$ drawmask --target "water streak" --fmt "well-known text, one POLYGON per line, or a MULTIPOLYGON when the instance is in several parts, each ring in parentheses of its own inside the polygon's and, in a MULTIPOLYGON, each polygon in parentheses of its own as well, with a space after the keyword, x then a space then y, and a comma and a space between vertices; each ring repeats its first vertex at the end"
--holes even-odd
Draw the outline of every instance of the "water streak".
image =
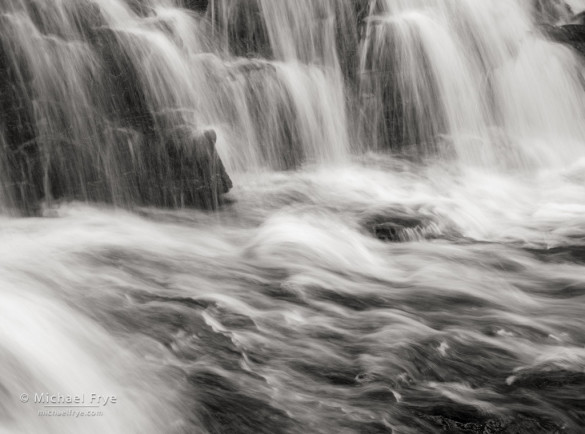
MULTIPOLYGON (((579 432, 585 423, 581 396, 585 382, 585 278, 585 82, 582 59, 570 48, 546 39, 541 26, 577 20, 561 1, 525 0, 53 0, 4 0, 0 5, 0 359, 4 373, 0 382, 0 433, 296 433, 579 432), (97 417, 46 417, 34 394, 116 395, 118 403, 97 417)), ((568 2, 578 14, 579 1, 568 2)))

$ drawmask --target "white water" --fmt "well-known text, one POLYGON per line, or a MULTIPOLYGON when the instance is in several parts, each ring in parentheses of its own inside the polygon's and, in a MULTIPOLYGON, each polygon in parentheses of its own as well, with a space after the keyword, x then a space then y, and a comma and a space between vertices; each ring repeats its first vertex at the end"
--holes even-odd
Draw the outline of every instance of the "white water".
MULTIPOLYGON (((569 48, 547 41, 537 30, 532 1, 392 0, 369 2, 361 31, 356 24, 360 11, 351 1, 214 0, 205 16, 181 7, 177 1, 63 0, 52 2, 10 0, 0 6, 1 40, 30 107, 25 106, 45 159, 57 161, 71 184, 89 185, 96 165, 102 168, 115 205, 131 205, 124 170, 143 170, 132 158, 160 146, 166 130, 215 128, 218 151, 236 185, 218 212, 110 206, 78 202, 46 205, 40 218, 11 217, 11 186, 4 171, 0 233, 0 431, 8 433, 329 433, 440 432, 441 423, 499 424, 505 432, 578 432, 585 420, 581 404, 585 361, 584 308, 585 194, 585 100, 582 62, 569 48), (38 416, 43 404, 19 401, 20 394, 116 395, 118 402, 96 417, 38 416), (384 242, 373 236, 378 224, 392 223, 401 242, 384 242), (114 60, 136 72, 128 82, 107 74, 114 60), (141 91, 123 97, 121 86, 141 91), (32 4, 43 10, 35 19, 32 4), (149 149, 148 128, 155 128, 149 149)), ((4 165, 10 165, 10 128, 0 125, 4 165)))
MULTIPOLYGON (((376 117, 382 116, 385 104, 393 106, 393 111, 404 111, 408 145, 418 140, 427 152, 435 147, 438 137, 445 137, 463 163, 491 167, 507 162, 515 166, 561 167, 583 156, 585 131, 583 124, 584 101, 582 62, 570 49, 545 41, 533 24, 531 10, 525 3, 512 0, 497 2, 466 0, 454 2, 388 0, 373 10, 363 45, 361 67, 365 82, 362 87, 374 90, 373 98, 382 99, 375 104, 376 117), (394 83, 394 93, 400 100, 386 97, 382 88, 394 83)), ((370 131, 376 132, 378 127, 374 124, 370 131)), ((385 122, 382 118, 373 122, 385 122)))
MULTIPOLYGON (((4 221, 2 225, 2 346, 9 372, 3 416, 6 432, 104 432, 162 432, 184 432, 229 432, 238 422, 242 432, 295 432, 311 427, 311 432, 360 432, 378 420, 403 432, 421 431, 407 407, 371 399, 368 391, 394 394, 413 404, 428 396, 447 402, 470 402, 492 417, 505 417, 518 405, 502 388, 517 375, 559 370, 580 373, 585 363, 582 302, 583 264, 571 263, 570 250, 584 245, 585 163, 563 173, 543 173, 540 177, 499 176, 476 170, 456 172, 445 166, 421 168, 378 157, 348 166, 311 169, 295 174, 268 174, 238 179, 234 195, 239 203, 214 216, 191 211, 177 212, 146 210, 144 216, 82 205, 61 207, 52 218, 4 221), (39 390, 66 393, 94 392, 118 395, 119 406, 89 421, 35 417, 36 406, 22 406, 14 394, 39 390), (430 221, 405 244, 386 244, 371 237, 360 222, 375 214, 405 216, 430 221), (217 375, 245 396, 221 397, 221 390, 200 376, 217 375), (557 262, 544 261, 548 249, 561 247, 557 262), (215 422, 201 422, 219 399, 215 422), (325 379, 336 374, 356 387, 325 379), (253 414, 274 412, 271 422, 253 414), (417 372, 419 362, 430 369, 425 375, 417 372), (414 389, 399 379, 412 376, 414 389), (409 353, 420 347, 422 359, 409 353), (500 359, 496 349, 509 355, 500 359)), ((523 410, 567 422, 565 401, 550 391, 546 401, 523 410)))

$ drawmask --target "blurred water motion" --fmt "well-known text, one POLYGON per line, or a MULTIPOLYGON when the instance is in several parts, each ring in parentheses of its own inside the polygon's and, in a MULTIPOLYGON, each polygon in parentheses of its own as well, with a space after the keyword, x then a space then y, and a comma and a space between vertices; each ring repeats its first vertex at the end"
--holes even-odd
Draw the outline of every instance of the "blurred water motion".
POLYGON ((582 62, 570 48, 546 40, 535 23, 569 21, 566 9, 526 0, 371 0, 230 0, 196 1, 146 0, 5 0, 0 6, 0 182, 0 366, 0 433, 316 433, 579 433, 584 425, 583 392, 585 385, 585 105, 582 62), (34 394, 115 396, 117 403, 97 408, 103 415, 80 417, 38 415, 47 408, 34 394))

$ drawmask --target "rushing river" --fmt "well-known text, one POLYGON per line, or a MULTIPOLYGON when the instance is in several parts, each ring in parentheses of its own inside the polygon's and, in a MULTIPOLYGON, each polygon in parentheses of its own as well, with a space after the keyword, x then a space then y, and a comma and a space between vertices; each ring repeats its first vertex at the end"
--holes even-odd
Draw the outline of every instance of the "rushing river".
POLYGON ((538 25, 568 22, 572 16, 561 1, 510 0, 0 0, 0 433, 180 434, 582 433, 585 428, 585 77, 582 58, 568 47, 549 40, 538 25), (186 206, 184 190, 194 182, 184 140, 213 145, 234 185, 229 193, 213 191, 213 201, 186 206), (167 147, 180 142, 171 158, 167 147))
POLYGON ((350 165, 311 168, 298 172, 242 176, 231 195, 236 202, 217 213, 147 209, 132 213, 81 204, 64 205, 41 218, 3 220, 1 233, 2 411, 4 432, 63 432, 340 433, 433 432, 450 425, 451 432, 475 425, 476 432, 578 432, 583 420, 583 388, 585 384, 585 165, 582 161, 566 171, 541 173, 537 176, 494 173, 432 165, 422 168, 398 159, 372 155, 350 165), (18 402, 18 393, 42 391, 66 394, 97 393, 116 395, 119 401, 95 418, 36 417, 37 407, 18 402), (368 223, 377 220, 412 222, 399 243, 388 243, 371 236, 368 223))

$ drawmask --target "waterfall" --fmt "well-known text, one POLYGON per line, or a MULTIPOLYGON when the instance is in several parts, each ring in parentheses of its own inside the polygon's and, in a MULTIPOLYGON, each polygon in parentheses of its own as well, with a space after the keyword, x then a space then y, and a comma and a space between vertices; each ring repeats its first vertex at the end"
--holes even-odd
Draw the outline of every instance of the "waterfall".
MULTIPOLYGON (((216 130, 217 152, 231 173, 269 168, 286 170, 303 164, 342 161, 349 153, 365 149, 390 149, 423 155, 455 153, 462 164, 525 167, 561 165, 581 154, 585 128, 581 124, 583 91, 580 62, 569 49, 545 40, 534 23, 535 14, 552 15, 542 2, 508 0, 495 4, 470 0, 455 2, 394 0, 363 2, 320 0, 303 3, 253 0, 215 1, 207 8, 185 9, 183 3, 171 1, 63 1, 10 0, 2 5, 3 142, 4 202, 28 207, 35 202, 61 197, 112 202, 118 205, 141 203, 180 206, 205 201, 202 195, 186 189, 185 175, 196 185, 192 175, 177 172, 177 155, 187 155, 180 148, 209 129, 216 130)), ((199 191, 211 175, 199 174, 199 191)), ((221 195, 229 186, 220 180, 216 189, 221 195)))
MULTIPOLYGON (((28 203, 55 195, 112 202, 121 205, 134 202, 177 205, 175 162, 168 152, 169 142, 184 142, 184 134, 195 135, 212 127, 218 134, 218 150, 229 169, 242 170, 265 167, 292 168, 305 161, 322 162, 343 159, 349 149, 344 78, 336 49, 339 21, 352 12, 348 1, 342 9, 336 2, 316 3, 311 8, 271 9, 272 1, 256 5, 263 11, 261 27, 265 26, 272 57, 242 62, 228 43, 215 36, 219 25, 231 31, 232 21, 209 22, 206 17, 168 1, 136 2, 114 1, 61 1, 52 3, 12 0, 2 6, 2 59, 4 107, 3 136, 8 136, 3 158, 10 174, 4 182, 16 202, 28 203), (274 85, 259 87, 255 76, 274 85), (312 27, 305 38, 303 21, 312 27)), ((247 13, 237 2, 216 5, 230 15, 247 13)))
MULTIPOLYGON (((4 202, 28 207, 35 202, 55 196, 111 202, 120 205, 140 202, 178 206, 185 203, 185 183, 177 179, 174 145, 211 128, 217 131, 217 150, 230 171, 242 172, 264 168, 289 169, 304 163, 342 161, 351 151, 370 149, 416 150, 419 154, 454 152, 463 164, 533 166, 565 163, 581 152, 584 132, 581 125, 583 88, 579 61, 568 49, 546 41, 534 25, 534 15, 562 18, 542 2, 509 0, 496 4, 469 0, 457 2, 317 0, 305 3, 264 1, 213 1, 208 8, 184 9, 190 5, 172 1, 64 1, 9 0, 2 5, 3 142, 4 202), (563 145, 549 146, 552 138, 563 145)), ((190 203, 201 202, 201 197, 191 191, 190 203)))
POLYGON ((480 432, 579 433, 585 424, 582 402, 585 360, 585 47, 584 0, 0 0, 0 363, 0 433, 326 434, 480 432))
POLYGON ((462 163, 492 167, 505 163, 516 167, 562 165, 583 154, 584 126, 579 120, 583 118, 583 85, 582 62, 569 49, 545 40, 532 21, 533 11, 529 3, 516 1, 486 2, 468 0, 456 2, 389 0, 385 2, 373 2, 364 40, 360 65, 362 76, 362 99, 366 101, 365 129, 371 136, 370 142, 386 147, 388 142, 401 146, 417 146, 420 152, 431 152, 447 142, 462 163))

